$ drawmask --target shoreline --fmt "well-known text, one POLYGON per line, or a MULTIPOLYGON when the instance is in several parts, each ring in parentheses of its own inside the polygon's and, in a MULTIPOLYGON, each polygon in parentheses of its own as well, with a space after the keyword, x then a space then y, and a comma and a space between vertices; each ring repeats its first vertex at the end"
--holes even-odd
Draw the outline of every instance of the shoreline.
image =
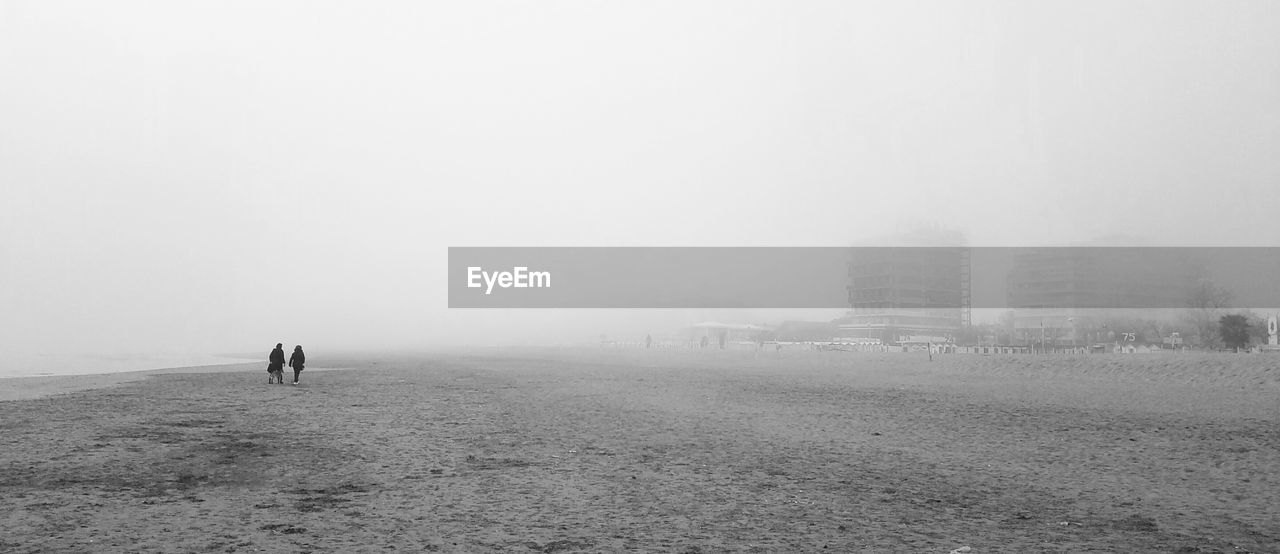
MULTIPOLYGON (((259 371, 265 374, 260 367, 263 362, 257 361, 247 361, 237 363, 185 366, 99 373, 0 377, 0 402, 38 399, 56 395, 111 387, 121 384, 143 380, 149 376, 186 373, 225 373, 259 371)), ((348 369, 341 367, 309 367, 305 371, 330 371, 348 369)))
POLYGON ((0 381, 11 378, 75 376, 115 373, 131 373, 143 371, 243 364, 259 360, 254 356, 212 355, 108 358, 95 356, 80 356, 72 355, 61 359, 55 364, 47 357, 36 358, 19 356, 15 359, 7 358, 0 365, 0 381))
POLYGON ((149 376, 170 373, 209 373, 246 371, 260 363, 253 361, 246 361, 241 363, 147 369, 115 372, 24 376, 12 376, 0 378, 0 402, 5 401, 36 399, 55 395, 109 387, 125 383, 142 380, 149 376))

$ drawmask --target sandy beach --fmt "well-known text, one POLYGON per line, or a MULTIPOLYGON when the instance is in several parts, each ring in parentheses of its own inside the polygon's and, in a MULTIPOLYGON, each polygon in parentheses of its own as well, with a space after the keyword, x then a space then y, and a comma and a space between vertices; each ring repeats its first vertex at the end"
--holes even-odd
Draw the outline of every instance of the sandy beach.
POLYGON ((16 552, 389 552, 947 552, 967 545, 971 552, 1280 552, 1280 358, 1260 355, 937 356, 897 354, 527 350, 471 354, 325 360, 350 371, 304 372, 302 386, 268 385, 257 363, 210 372, 76 377, 76 386, 56 381, 1 382, 0 438, 0 550, 16 552))

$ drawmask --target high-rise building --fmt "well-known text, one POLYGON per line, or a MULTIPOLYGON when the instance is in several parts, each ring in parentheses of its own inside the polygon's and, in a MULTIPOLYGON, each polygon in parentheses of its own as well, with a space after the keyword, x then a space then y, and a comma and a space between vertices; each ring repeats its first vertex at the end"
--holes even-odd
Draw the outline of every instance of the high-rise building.
POLYGON ((1007 283, 1008 304, 1014 311, 1014 327, 1017 334, 1036 342, 1043 338, 1073 343, 1089 339, 1080 332, 1095 325, 1101 314, 1117 310, 1153 312, 1162 309, 1186 307, 1192 291, 1203 274, 1187 256, 1186 249, 1171 248, 1081 247, 1020 248, 1015 252, 1007 283))
POLYGON ((848 267, 848 297, 852 312, 838 322, 842 337, 877 339, 886 344, 909 342, 938 342, 950 339, 966 320, 968 308, 968 250, 960 247, 862 247, 853 249, 848 267))

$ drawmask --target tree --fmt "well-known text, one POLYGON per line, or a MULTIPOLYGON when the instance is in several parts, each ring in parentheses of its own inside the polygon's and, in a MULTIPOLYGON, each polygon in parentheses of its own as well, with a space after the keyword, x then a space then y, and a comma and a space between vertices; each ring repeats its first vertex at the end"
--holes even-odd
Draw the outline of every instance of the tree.
POLYGON ((1246 315, 1238 314, 1229 314, 1221 317, 1219 321, 1219 330, 1222 341, 1228 348, 1242 348, 1248 345, 1250 336, 1250 323, 1246 315))
POLYGON ((1200 279, 1191 294, 1189 300, 1191 308, 1196 309, 1221 309, 1229 307, 1234 295, 1229 291, 1218 286, 1213 281, 1206 279, 1200 279))
POLYGON ((1268 343, 1269 332, 1268 331, 1268 317, 1251 311, 1247 316, 1250 323, 1250 329, 1255 343, 1264 345, 1268 343))
POLYGON ((1231 293, 1207 279, 1201 279, 1194 288, 1188 299, 1189 309, 1184 316, 1185 325, 1193 329, 1200 346, 1208 348, 1215 348, 1222 344, 1220 330, 1220 319, 1223 309, 1229 306, 1233 298, 1231 293))

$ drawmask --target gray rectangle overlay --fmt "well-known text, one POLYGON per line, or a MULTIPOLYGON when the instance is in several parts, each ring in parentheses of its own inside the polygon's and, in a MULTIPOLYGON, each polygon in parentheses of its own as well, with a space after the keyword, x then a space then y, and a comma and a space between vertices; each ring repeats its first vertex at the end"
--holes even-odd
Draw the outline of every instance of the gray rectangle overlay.
POLYGON ((708 247, 450 247, 449 252, 449 308, 805 308, 902 309, 928 308, 1154 308, 1231 307, 1280 307, 1280 248, 1272 247, 708 247))

